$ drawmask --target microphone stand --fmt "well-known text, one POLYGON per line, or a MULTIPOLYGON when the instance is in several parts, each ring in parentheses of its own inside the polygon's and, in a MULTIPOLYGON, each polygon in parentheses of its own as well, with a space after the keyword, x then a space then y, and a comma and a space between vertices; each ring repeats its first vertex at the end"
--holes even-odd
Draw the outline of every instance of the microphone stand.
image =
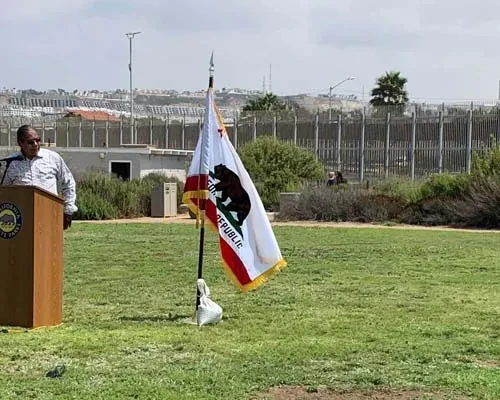
POLYGON ((10 158, 2 160, 0 160, 0 162, 4 162, 5 164, 5 168, 0 182, 0 186, 3 185, 4 180, 8 169, 12 161, 19 159, 15 157, 14 158, 10 158))

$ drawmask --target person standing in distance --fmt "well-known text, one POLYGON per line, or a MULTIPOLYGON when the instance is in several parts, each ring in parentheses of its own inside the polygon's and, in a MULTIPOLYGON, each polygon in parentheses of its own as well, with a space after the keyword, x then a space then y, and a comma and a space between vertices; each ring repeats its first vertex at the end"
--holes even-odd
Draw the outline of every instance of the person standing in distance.
POLYGON ((17 140, 21 150, 9 156, 9 158, 17 158, 10 165, 5 174, 4 185, 28 185, 37 186, 58 196, 58 187, 60 187, 62 196, 64 197, 64 221, 63 226, 65 230, 71 226, 72 218, 73 213, 77 211, 76 202, 76 186, 75 181, 71 172, 62 158, 58 153, 47 149, 40 149, 40 137, 37 131, 29 125, 22 125, 17 131, 17 140))

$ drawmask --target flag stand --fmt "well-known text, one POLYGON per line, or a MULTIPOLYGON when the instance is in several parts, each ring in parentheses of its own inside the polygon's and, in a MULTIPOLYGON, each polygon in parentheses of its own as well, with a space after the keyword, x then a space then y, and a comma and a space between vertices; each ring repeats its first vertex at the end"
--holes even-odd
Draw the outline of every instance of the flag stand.
MULTIPOLYGON (((203 255, 204 247, 205 225, 205 201, 204 199, 200 201, 202 205, 201 210, 200 236, 199 243, 199 249, 198 270, 198 279, 202 279, 203 275, 203 255)), ((200 292, 197 285, 196 303, 195 312, 195 316, 197 310, 200 303, 200 292)))
MULTIPOLYGON (((206 199, 201 198, 200 194, 201 188, 201 169, 203 162, 203 157, 200 157, 200 164, 198 184, 198 199, 199 203, 197 208, 200 218, 197 217, 197 226, 200 219, 200 229, 199 250, 198 267, 197 280, 203 278, 203 260, 204 250, 205 228, 206 206, 206 199)), ((209 72, 209 80, 208 91, 213 89, 214 74, 214 70, 213 51, 210 59, 209 72)), ((196 320, 198 308, 200 304, 200 291, 197 284, 196 296, 195 311, 195 318, 196 320)))
POLYGON ((201 326, 222 321, 223 309, 210 298, 210 291, 203 278, 203 264, 205 237, 205 225, 212 225, 218 233, 219 248, 224 268, 237 287, 243 292, 256 289, 287 265, 283 258, 264 207, 256 188, 231 142, 225 127, 223 117, 216 105, 213 87, 214 78, 213 53, 210 62, 209 86, 206 95, 206 105, 203 123, 191 164, 187 173, 184 189, 183 200, 196 214, 196 228, 200 229, 198 267, 197 272, 195 313, 191 323, 201 326))

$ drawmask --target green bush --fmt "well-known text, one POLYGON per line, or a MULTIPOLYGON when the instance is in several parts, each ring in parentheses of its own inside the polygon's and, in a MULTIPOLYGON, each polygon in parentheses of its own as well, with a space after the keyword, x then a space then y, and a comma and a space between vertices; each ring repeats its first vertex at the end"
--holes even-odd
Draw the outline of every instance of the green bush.
POLYGON ((415 181, 417 182, 412 182, 408 179, 400 179, 389 179, 380 181, 375 183, 372 188, 374 192, 378 194, 392 197, 400 200, 406 203, 412 203, 420 200, 422 196, 421 186, 423 185, 423 182, 415 181))
POLYGON ((426 199, 449 197, 453 198, 459 196, 464 193, 470 180, 470 176, 466 174, 449 174, 445 173, 433 175, 423 181, 418 181, 412 182, 408 179, 391 179, 378 182, 373 186, 373 190, 377 193, 397 198, 404 201, 409 204, 418 203, 426 199))
POLYGON ((482 153, 474 153, 473 160, 471 170, 471 175, 475 177, 483 177, 499 175, 500 173, 500 146, 496 145, 486 152, 482 153))
POLYGON ((350 185, 346 188, 307 187, 301 194, 299 200, 280 211, 279 219, 303 219, 327 221, 394 221, 411 224, 426 225, 447 225, 467 227, 500 228, 500 147, 496 147, 481 155, 475 155, 471 174, 446 174, 434 175, 422 181, 413 182, 403 179, 379 181, 370 188, 359 185, 356 190, 350 185))
POLYGON ((154 187, 164 182, 177 182, 177 205, 180 206, 183 189, 183 183, 174 178, 170 178, 159 174, 151 174, 141 179, 133 179, 129 181, 124 181, 108 174, 102 171, 91 171, 84 174, 76 179, 77 189, 77 206, 79 209, 74 216, 75 219, 85 220, 125 218, 131 218, 151 215, 151 192, 154 187))
POLYGON ((420 187, 421 199, 440 198, 447 197, 454 198, 463 194, 466 189, 470 179, 470 176, 466 174, 445 174, 433 175, 425 181, 423 183, 420 187))
POLYGON ((74 214, 74 219, 81 220, 99 220, 120 218, 120 210, 107 199, 102 197, 97 194, 87 190, 83 190, 78 193, 77 201, 78 211, 74 214))
POLYGON ((240 157, 255 185, 266 209, 279 207, 279 193, 299 190, 305 182, 323 179, 325 175, 323 166, 312 153, 293 144, 279 141, 269 136, 263 136, 253 142, 249 143, 239 150, 240 157))

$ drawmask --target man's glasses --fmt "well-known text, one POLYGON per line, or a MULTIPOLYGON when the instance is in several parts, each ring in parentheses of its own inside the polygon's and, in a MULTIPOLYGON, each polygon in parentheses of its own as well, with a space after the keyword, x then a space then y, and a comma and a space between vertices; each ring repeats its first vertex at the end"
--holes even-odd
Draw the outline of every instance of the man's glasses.
POLYGON ((38 143, 42 140, 39 138, 35 138, 37 139, 34 139, 26 141, 27 144, 32 145, 36 143, 38 143))

